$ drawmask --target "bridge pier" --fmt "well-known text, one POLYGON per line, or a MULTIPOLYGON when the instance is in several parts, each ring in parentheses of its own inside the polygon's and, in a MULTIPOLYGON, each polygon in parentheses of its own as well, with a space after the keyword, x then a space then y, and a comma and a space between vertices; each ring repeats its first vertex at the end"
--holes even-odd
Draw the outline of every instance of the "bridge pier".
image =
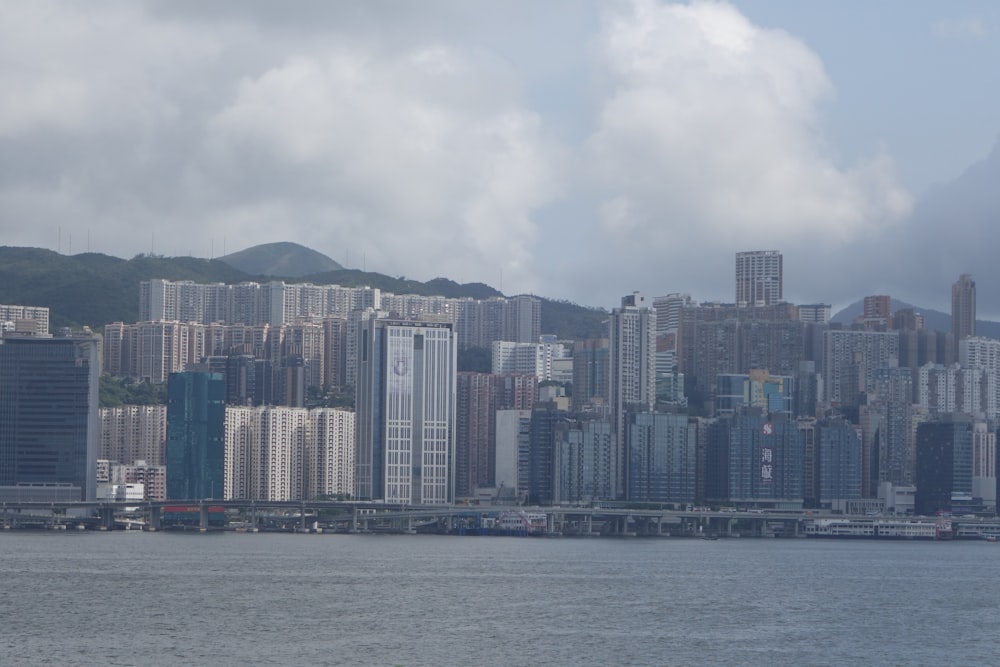
POLYGON ((208 509, 204 502, 199 502, 199 532, 206 532, 208 529, 208 509))
POLYGON ((102 506, 98 508, 99 522, 99 530, 106 531, 114 530, 114 522, 115 508, 112 506, 102 506))
POLYGON ((148 530, 152 532, 159 531, 161 527, 162 508, 158 506, 151 506, 149 510, 148 530))

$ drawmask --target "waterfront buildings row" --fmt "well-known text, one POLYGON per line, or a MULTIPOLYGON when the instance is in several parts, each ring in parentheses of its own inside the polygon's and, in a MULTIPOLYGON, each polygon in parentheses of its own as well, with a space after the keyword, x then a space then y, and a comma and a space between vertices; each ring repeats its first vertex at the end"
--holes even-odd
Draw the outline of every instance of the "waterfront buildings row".
MULTIPOLYGON (((680 294, 657 298, 651 307, 635 292, 610 314, 607 339, 574 342, 572 358, 558 340, 493 341, 494 370, 521 373, 457 374, 458 323, 444 301, 419 297, 393 305, 408 317, 369 308, 315 322, 284 322, 285 316, 301 317, 302 289, 269 291, 274 324, 186 324, 153 320, 135 325, 111 325, 108 349, 152 377, 165 378, 180 368, 201 368, 189 376, 214 378, 200 389, 201 379, 177 394, 171 386, 167 428, 166 465, 177 497, 218 497, 219 491, 273 495, 315 493, 319 483, 310 481, 302 415, 247 410, 243 434, 273 433, 273 441, 244 439, 239 451, 229 449, 227 429, 207 429, 206 423, 228 420, 231 407, 276 403, 301 404, 306 387, 326 385, 327 358, 343 359, 341 378, 356 391, 354 495, 400 502, 443 502, 484 492, 552 502, 615 499, 667 502, 714 501, 789 506, 873 498, 882 485, 932 487, 921 464, 945 436, 920 434, 941 423, 970 424, 967 431, 994 437, 993 450, 953 444, 948 485, 954 502, 990 503, 990 461, 995 458, 997 342, 972 336, 922 332, 918 317, 891 313, 885 297, 870 297, 856 329, 829 326, 822 307, 796 307, 766 295, 733 304, 696 304, 680 294), (572 402, 558 395, 540 404, 526 387, 557 378, 573 377, 572 402), (965 470, 977 469, 965 452, 981 463, 978 483, 965 484, 965 470), (714 417, 696 417, 677 414, 691 397, 694 410, 714 417), (180 441, 204 441, 204 451, 185 451, 180 441), (327 328, 338 331, 335 344, 323 339, 327 328), (175 354, 185 357, 185 364, 171 365, 175 354), (257 369, 270 366, 262 381, 257 369)), ((780 294, 780 255, 777 274, 766 260, 755 294, 780 294)), ((158 452, 143 449, 140 461, 155 461, 158 452)))
MULTIPOLYGON (((730 385, 742 385, 742 405, 735 407, 740 393, 733 389, 733 410, 715 418, 627 410, 622 493, 616 487, 617 443, 609 413, 571 411, 566 398, 538 402, 535 376, 456 373, 453 497, 553 503, 622 499, 640 502, 737 504, 772 507, 840 507, 876 494, 863 492, 890 481, 890 490, 911 487, 932 489, 942 455, 954 464, 935 484, 948 490, 947 497, 969 507, 995 504, 996 435, 991 425, 968 417, 928 414, 908 425, 900 447, 893 442, 887 423, 874 418, 874 438, 844 418, 792 418, 785 383, 767 376, 725 378, 730 385)), ((174 426, 175 432, 221 451, 221 458, 199 457, 223 468, 217 477, 206 476, 193 497, 216 497, 215 479, 221 479, 226 498, 290 499, 340 493, 366 497, 356 483, 354 414, 348 411, 226 406, 220 414, 222 376, 186 372, 175 378, 198 378, 217 385, 214 410, 180 411, 184 424, 174 426), (200 423, 215 414, 217 436, 200 423)), ((387 413, 399 415, 401 403, 422 406, 425 381, 400 382, 410 368, 420 365, 410 353, 412 342, 372 356, 395 360, 380 373, 395 394, 362 411, 381 433, 366 453, 372 469, 393 463, 395 484, 405 478, 412 494, 414 481, 405 461, 414 454, 399 447, 409 436, 405 418, 386 419, 380 427, 373 416, 391 406, 387 413), (395 452, 387 446, 395 435, 395 452)), ((102 456, 127 462, 129 458, 159 456, 162 407, 129 406, 102 410, 102 456)), ((451 446, 439 443, 424 453, 449 462, 451 446)), ((408 328, 402 323, 383 322, 379 328, 408 328)), ((207 401, 186 391, 182 400, 207 401)), ((394 502, 409 502, 397 490, 394 502)))

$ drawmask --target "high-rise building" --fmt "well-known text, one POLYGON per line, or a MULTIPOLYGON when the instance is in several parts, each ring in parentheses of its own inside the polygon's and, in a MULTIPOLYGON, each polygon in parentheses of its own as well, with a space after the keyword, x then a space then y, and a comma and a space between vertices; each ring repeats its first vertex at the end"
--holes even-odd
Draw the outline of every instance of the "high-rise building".
POLYGON ((621 497, 625 491, 627 461, 625 450, 625 435, 626 413, 630 411, 641 412, 651 412, 656 402, 656 369, 655 365, 656 317, 655 311, 646 306, 644 298, 636 292, 622 298, 621 307, 612 311, 609 323, 609 403, 615 440, 615 476, 616 494, 621 497))
POLYGON ((611 474, 613 453, 611 424, 607 418, 591 415, 578 419, 567 419, 556 422, 553 434, 554 442, 554 464, 553 503, 576 503, 612 499, 613 487, 611 474))
POLYGON ((685 304, 691 304, 690 295, 674 293, 655 298, 653 302, 653 307, 656 313, 656 368, 657 400, 668 403, 687 404, 683 392, 684 377, 677 368, 681 318, 685 304))
POLYGON ((572 407, 573 411, 579 411, 595 404, 607 405, 608 397, 608 381, 609 357, 608 338, 575 341, 573 351, 573 382, 572 407))
POLYGON ((456 497, 469 497, 479 489, 492 488, 496 483, 496 413, 500 410, 530 409, 534 404, 537 394, 537 377, 532 374, 492 374, 469 372, 462 372, 457 374, 456 408, 455 489, 456 497))
POLYGON ((93 500, 96 493, 96 465, 99 442, 98 387, 100 372, 100 336, 88 335, 64 337, 6 335, 0 338, 0 498, 11 500, 93 500))
POLYGON ((512 409, 496 411, 496 444, 495 481, 498 499, 507 500, 527 496, 527 492, 530 448, 531 410, 512 409))
POLYGON ((101 423, 99 458, 129 465, 140 460, 151 466, 163 466, 166 437, 166 405, 124 405, 99 409, 100 425, 101 423))
POLYGON ((984 414, 992 419, 996 417, 995 411, 987 412, 995 395, 995 377, 989 374, 985 369, 976 367, 963 368, 957 363, 948 366, 927 363, 915 371, 915 396, 914 403, 932 413, 943 413, 958 412, 970 415, 984 414))
POLYGON ((864 297, 863 305, 863 318, 867 320, 877 318, 885 320, 891 319, 891 297, 888 295, 871 295, 864 297))
POLYGON ((648 413, 637 413, 631 416, 628 428, 628 454, 630 459, 628 485, 626 497, 629 501, 665 503, 691 503, 695 501, 696 473, 697 422, 684 415, 648 413))
POLYGON ((802 506, 804 498, 804 482, 805 444, 804 435, 796 423, 785 419, 771 420, 762 416, 739 415, 719 419, 709 426, 706 457, 706 494, 709 500, 795 509, 802 506))
POLYGON ((982 410, 988 418, 994 419, 1000 416, 1000 341, 983 337, 968 337, 959 342, 959 362, 962 369, 983 369, 985 376, 983 380, 986 386, 986 392, 983 398, 982 410))
POLYGON ((855 319, 855 323, 866 329, 878 331, 883 331, 893 328, 891 305, 891 297, 888 295, 871 295, 864 297, 863 305, 863 312, 861 316, 855 319))
POLYGON ((830 304, 804 304, 797 307, 799 321, 817 324, 826 324, 830 322, 832 308, 830 304))
POLYGON ((167 434, 166 456, 167 460, 167 499, 187 499, 224 498, 225 406, 225 383, 221 374, 200 372, 183 372, 171 375, 168 381, 167 434))
POLYGON ((478 487, 490 487, 495 463, 495 441, 491 436, 495 431, 496 396, 497 392, 496 381, 497 375, 484 373, 462 372, 457 374, 456 407, 455 492, 458 498, 471 496, 478 487))
POLYGON ((878 369, 898 366, 899 350, 899 332, 831 330, 824 332, 823 373, 825 381, 825 400, 842 405, 857 405, 863 394, 874 392, 878 369))
POLYGON ((309 429, 305 462, 306 472, 306 498, 314 498, 322 496, 351 495, 355 494, 355 413, 348 410, 328 408, 309 409, 309 429))
POLYGON ((0 330, 16 331, 20 325, 23 329, 26 322, 34 325, 26 327, 28 331, 37 334, 49 334, 49 307, 33 306, 11 305, 0 304, 0 330))
POLYGON ((961 508, 971 506, 973 485, 973 421, 966 416, 946 416, 918 425, 916 435, 916 480, 915 513, 919 515, 932 515, 940 511, 965 513, 961 508))
POLYGON ((817 423, 815 440, 817 451, 816 461, 818 470, 817 482, 819 506, 844 511, 845 501, 862 498, 862 444, 857 428, 847 420, 841 417, 825 419, 817 423))
POLYGON ((787 417, 793 416, 795 388, 794 377, 772 375, 764 370, 755 369, 747 374, 719 374, 716 385, 716 414, 720 416, 738 414, 746 408, 757 408, 765 414, 783 414, 787 417))
POLYGON ((753 368, 764 369, 779 375, 794 375, 803 359, 808 359, 810 332, 816 325, 797 320, 799 308, 790 304, 750 307, 740 307, 730 304, 702 304, 695 306, 686 306, 682 312, 678 368, 683 372, 687 387, 692 391, 687 399, 702 402, 714 392, 714 384, 718 374, 747 373, 753 368))
POLYGON ((729 500, 737 502, 757 502, 788 503, 800 506, 803 500, 804 444, 802 435, 795 422, 784 420, 771 421, 763 417, 734 417, 732 423, 729 456, 729 500))
POLYGON ((552 504, 558 493, 559 461, 560 448, 557 439, 557 427, 568 418, 568 413, 560 408, 555 401, 537 403, 532 411, 528 436, 527 449, 523 458, 523 467, 519 464, 518 478, 519 482, 519 493, 523 489, 523 496, 529 504, 546 505, 552 504))
POLYGON ((263 407, 228 406, 226 410, 225 473, 225 498, 265 500, 276 501, 310 499, 324 496, 353 495, 355 466, 354 455, 355 416, 353 412, 329 408, 263 407))
POLYGON ((568 358, 569 352, 564 344, 556 341, 545 341, 533 343, 523 343, 497 340, 492 343, 492 372, 496 374, 507 373, 528 374, 536 376, 539 381, 548 381, 554 379, 553 370, 553 360, 568 358))
POLYGON ((140 459, 131 464, 111 464, 110 482, 115 485, 143 485, 143 499, 158 501, 166 500, 166 467, 162 465, 152 465, 140 459))
POLYGON ((915 472, 913 385, 913 375, 909 369, 901 368, 881 367, 875 371, 873 390, 869 393, 863 412, 869 425, 868 434, 863 445, 862 478, 867 483, 862 490, 866 496, 871 496, 877 483, 888 482, 898 486, 913 485, 915 472))
POLYGON ((956 346, 963 338, 975 336, 976 306, 976 284, 969 274, 962 274, 957 282, 952 285, 952 330, 956 346))
POLYGON ((447 504, 454 498, 454 463, 457 348, 452 325, 446 322, 421 322, 379 319, 373 313, 360 322, 356 397, 357 427, 357 497, 364 499, 382 499, 390 503, 417 504, 447 504))
POLYGON ((996 441, 996 432, 988 427, 987 423, 980 421, 976 421, 973 426, 973 497, 981 499, 984 506, 988 509, 996 509, 997 472, 996 441))
POLYGON ((783 276, 782 255, 776 250, 739 252, 736 255, 735 275, 736 281, 736 305, 743 306, 771 305, 783 302, 783 276))

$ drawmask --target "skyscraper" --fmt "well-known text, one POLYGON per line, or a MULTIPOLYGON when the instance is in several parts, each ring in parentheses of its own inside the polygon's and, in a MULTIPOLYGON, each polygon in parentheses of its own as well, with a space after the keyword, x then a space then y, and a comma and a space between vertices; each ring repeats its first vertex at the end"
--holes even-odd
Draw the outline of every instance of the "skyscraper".
POLYGON ((736 255, 735 273, 736 285, 736 304, 740 306, 771 305, 783 302, 783 276, 782 255, 776 250, 739 252, 736 255))
POLYGON ((915 513, 919 515, 932 515, 939 511, 964 513, 960 507, 971 505, 973 486, 973 422, 970 417, 959 415, 942 415, 939 419, 919 424, 916 433, 916 476, 915 513))
POLYGON ((98 385, 100 370, 100 337, 91 335, 64 337, 6 335, 0 338, 0 498, 15 500, 93 500, 96 492, 96 463, 99 444, 98 385))
POLYGON ((583 410, 585 406, 597 403, 605 405, 608 399, 608 381, 607 377, 609 366, 609 344, 607 338, 580 340, 574 343, 573 358, 573 381, 572 410, 577 411, 583 410))
POLYGON ((976 304, 976 289, 975 282, 969 274, 962 274, 957 282, 952 285, 952 330, 956 346, 963 338, 975 336, 976 304))
POLYGON ((695 502, 697 428, 696 423, 685 415, 645 413, 638 413, 631 416, 628 426, 628 453, 630 460, 627 495, 629 501, 654 502, 691 503, 695 502))
POLYGON ((364 499, 382 499, 391 503, 418 504, 443 504, 451 502, 454 496, 454 466, 456 375, 456 350, 455 337, 451 323, 376 319, 373 313, 360 321, 356 401, 357 423, 357 497, 364 499))
POLYGON ((167 434, 166 454, 167 464, 167 499, 186 499, 223 498, 224 490, 225 409, 225 382, 221 374, 201 372, 184 372, 171 375, 168 381, 167 434))
POLYGON ((614 475, 616 496, 624 496, 627 476, 627 463, 625 449, 625 436, 626 412, 631 411, 645 412, 653 409, 656 399, 655 347, 656 335, 656 312, 645 305, 645 299, 637 292, 622 298, 622 306, 612 311, 609 323, 609 403, 615 440, 614 475))

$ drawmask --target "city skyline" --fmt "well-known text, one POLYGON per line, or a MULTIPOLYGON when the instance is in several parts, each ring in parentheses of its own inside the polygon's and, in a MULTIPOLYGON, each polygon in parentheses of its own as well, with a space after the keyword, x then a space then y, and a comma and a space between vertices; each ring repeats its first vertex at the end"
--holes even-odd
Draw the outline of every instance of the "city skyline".
MULTIPOLYGON (((949 296, 938 287, 968 272, 989 292, 1000 276, 988 248, 1000 204, 994 185, 1000 173, 997 118, 1000 104, 995 67, 1000 10, 989 2, 882 4, 859 8, 841 3, 632 1, 478 4, 385 2, 347 8, 307 1, 293 12, 264 4, 224 2, 214 7, 111 2, 88 8, 58 1, 0 4, 0 89, 5 90, 0 140, 9 177, 0 181, 0 237, 6 244, 129 257, 142 252, 210 258, 268 241, 290 240, 314 247, 347 266, 428 280, 441 275, 462 282, 486 282, 508 293, 529 292, 609 308, 623 291, 658 294, 657 286, 727 300, 730 253, 747 248, 780 247, 785 255, 786 300, 844 304, 859 294, 884 293, 944 310, 949 296)), ((982 315, 996 318, 992 304, 981 304, 982 315)))

